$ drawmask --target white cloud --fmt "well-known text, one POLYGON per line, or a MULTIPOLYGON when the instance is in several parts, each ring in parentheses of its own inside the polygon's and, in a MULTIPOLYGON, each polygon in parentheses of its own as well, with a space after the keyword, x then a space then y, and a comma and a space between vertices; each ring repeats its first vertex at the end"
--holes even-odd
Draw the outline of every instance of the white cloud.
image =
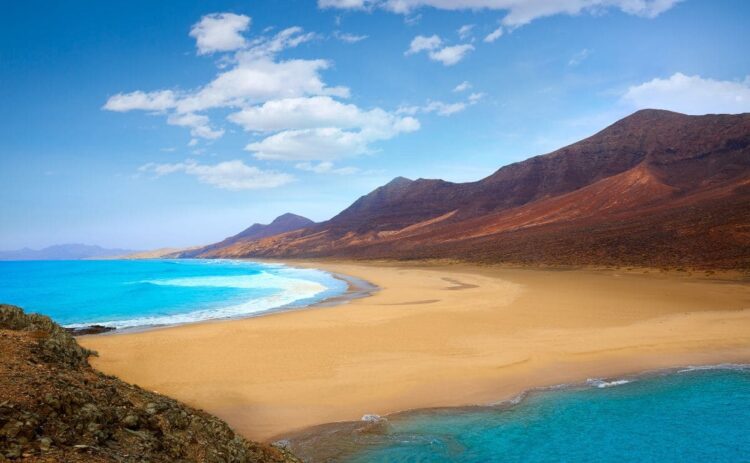
POLYGON ((483 40, 486 43, 492 43, 494 42, 503 35, 504 31, 502 26, 500 26, 494 30, 486 36, 483 40))
POLYGON ((213 130, 210 126, 208 117, 204 115, 200 115, 192 113, 187 113, 183 114, 174 114, 169 116, 167 120, 168 124, 176 126, 188 127, 191 128, 191 136, 209 139, 214 139, 219 138, 224 135, 224 130, 213 130))
POLYGON ((419 129, 419 121, 410 117, 401 117, 378 108, 370 110, 363 110, 352 104, 344 104, 326 95, 306 98, 294 98, 269 101, 261 105, 245 108, 229 116, 230 120, 248 131, 260 133, 277 132, 259 141, 248 144, 246 150, 253 152, 257 159, 327 161, 371 152, 370 144, 378 141, 390 139, 399 134, 411 132, 419 129))
POLYGON ((458 35, 459 35, 460 39, 464 40, 471 36, 472 31, 475 26, 474 24, 468 24, 460 27, 457 31, 458 35))
POLYGON ((466 55, 466 54, 474 49, 473 45, 463 44, 462 45, 448 46, 438 50, 429 51, 428 55, 431 60, 440 62, 445 66, 453 66, 462 60, 466 55))
POLYGON ((321 8, 328 8, 351 9, 364 9, 373 2, 369 0, 318 0, 318 6, 321 8))
POLYGON ((366 39, 370 36, 366 35, 357 35, 349 33, 344 33, 337 31, 333 34, 337 39, 347 43, 357 43, 366 39))
MULTIPOLYGON (((244 42, 242 48, 218 62, 220 70, 214 79, 192 91, 180 91, 165 90, 147 93, 142 91, 115 95, 105 104, 104 109, 117 111, 146 110, 166 113, 168 124, 190 128, 192 138, 190 146, 197 144, 197 138, 214 139, 222 136, 226 130, 212 126, 207 112, 225 107, 234 110, 227 119, 251 132, 264 134, 264 138, 247 144, 246 150, 253 152, 256 158, 285 161, 310 161, 327 162, 344 157, 373 152, 372 144, 420 129, 419 122, 411 117, 403 117, 378 108, 367 110, 336 100, 350 97, 348 87, 326 85, 321 74, 332 65, 329 61, 322 59, 280 59, 278 55, 286 50, 318 38, 316 34, 306 32, 298 27, 290 27, 272 35, 258 37, 244 42)), ((363 37, 339 35, 345 41, 359 41, 363 37)), ((205 23, 207 19, 224 18, 224 14, 204 17, 199 24, 205 23)), ((195 167, 187 168, 187 163, 183 170, 197 172, 195 167)))
POLYGON ((506 14, 502 20, 503 25, 510 27, 518 27, 539 18, 561 14, 575 15, 587 12, 595 13, 610 8, 616 8, 628 14, 650 18, 655 17, 671 8, 681 0, 318 0, 318 4, 321 8, 366 9, 377 7, 401 14, 410 14, 416 9, 423 7, 431 7, 444 10, 477 10, 484 9, 505 11, 506 14))
POLYGON ((344 97, 348 96, 348 89, 326 87, 319 73, 329 67, 330 63, 324 60, 295 60, 279 61, 263 58, 257 60, 241 61, 232 69, 220 74, 211 82, 195 93, 183 97, 176 106, 177 112, 192 112, 224 107, 237 107, 278 98, 285 98, 311 95, 332 94, 344 97))
POLYGON ((409 49, 404 53, 407 55, 418 53, 422 51, 427 51, 434 50, 441 46, 442 40, 439 36, 433 35, 428 37, 426 36, 418 35, 411 41, 409 49))
MULTIPOLYGON (((377 141, 390 139, 401 133, 413 132, 420 128, 419 122, 411 117, 400 117, 386 112, 378 108, 364 112, 356 108, 352 109, 344 105, 337 107, 331 104, 332 113, 325 112, 315 113, 306 108, 303 116, 297 116, 281 131, 246 146, 246 150, 253 152, 256 158, 267 160, 298 161, 331 161, 372 152, 370 145, 377 141), (344 114, 351 114, 354 119, 350 121, 344 119, 344 114)), ((273 111, 274 116, 263 122, 261 117, 253 117, 257 127, 263 127, 265 123, 274 126, 277 113, 283 115, 283 111, 273 111)))
POLYGON ((639 85, 631 86, 622 97, 623 102, 635 108, 650 108, 670 110, 683 113, 696 115, 712 113, 737 113, 750 112, 750 76, 746 77, 744 81, 724 81, 701 77, 697 75, 689 76, 679 73, 674 73, 671 77, 664 79, 657 78, 639 85))
POLYGON ((158 177, 179 172, 194 176, 202 183, 233 191, 272 188, 284 185, 293 181, 294 177, 288 174, 271 171, 264 171, 255 167, 246 165, 240 160, 226 161, 214 165, 200 164, 193 160, 188 160, 184 162, 171 164, 161 164, 151 163, 141 166, 138 170, 143 173, 150 173, 158 177))
POLYGON ((468 52, 475 48, 471 45, 466 44, 441 47, 443 43, 442 39, 436 35, 428 36, 417 35, 411 42, 408 50, 403 54, 410 55, 426 51, 430 59, 441 63, 446 66, 451 66, 461 61, 468 52))
POLYGON ((203 16, 199 22, 193 25, 190 32, 190 36, 196 39, 196 43, 199 55, 236 50, 246 46, 246 40, 241 34, 249 28, 251 20, 248 16, 229 13, 217 13, 203 16))
POLYGON ((449 116, 463 111, 468 107, 476 104, 484 97, 484 93, 473 93, 469 95, 465 101, 451 103, 447 103, 440 101, 428 101, 426 105, 422 106, 402 106, 397 110, 397 114, 415 115, 419 113, 435 113, 440 116, 449 116))
POLYGON ((465 81, 453 88, 453 92, 463 92, 473 87, 472 86, 468 81, 465 81))
POLYGON ((353 167, 344 167, 336 168, 332 162, 322 162, 315 164, 308 162, 303 162, 295 165, 296 168, 302 170, 322 174, 351 175, 359 172, 360 169, 353 167))
MULTIPOLYGON (((180 92, 169 90, 146 92, 139 90, 129 93, 119 93, 109 98, 102 109, 121 112, 140 110, 168 113, 168 124, 191 128, 191 136, 211 139, 221 137, 225 130, 212 128, 208 116, 200 113, 217 108, 241 107, 274 99, 318 95, 332 95, 345 98, 350 94, 347 87, 327 87, 321 76, 322 71, 330 67, 330 62, 320 59, 304 59, 278 60, 276 55, 286 49, 296 47, 315 38, 314 34, 306 33, 299 27, 290 27, 270 36, 262 36, 248 42, 243 39, 242 48, 230 58, 222 61, 221 65, 229 64, 229 68, 219 73, 211 82, 191 92, 180 92)), ((249 25, 249 17, 246 26, 234 15, 227 13, 207 15, 190 31, 198 40, 199 53, 230 47, 225 28, 238 31, 249 25)), ((235 41, 233 47, 239 44, 235 41)))
POLYGON ((422 111, 428 113, 435 112, 439 115, 444 116, 449 116, 456 113, 463 111, 466 107, 466 103, 462 102, 448 104, 443 102, 437 101, 433 101, 423 108, 422 107, 422 111))
POLYGON ((572 56, 568 63, 569 66, 574 67, 579 65, 589 57, 591 53, 589 49, 583 49, 572 56))
MULTIPOLYGON (((326 96, 305 98, 293 98, 268 101, 262 105, 249 107, 230 115, 229 119, 248 131, 261 132, 278 131, 286 129, 303 129, 336 126, 344 128, 348 128, 368 125, 368 116, 372 113, 363 112, 356 106, 352 104, 345 104, 326 96)), ((380 111, 378 115, 384 113, 380 111)))
POLYGON ((109 98, 103 108, 110 111, 123 112, 134 110, 157 111, 164 111, 174 107, 176 102, 176 96, 174 92, 170 90, 150 92, 137 91, 125 94, 119 93, 109 98))

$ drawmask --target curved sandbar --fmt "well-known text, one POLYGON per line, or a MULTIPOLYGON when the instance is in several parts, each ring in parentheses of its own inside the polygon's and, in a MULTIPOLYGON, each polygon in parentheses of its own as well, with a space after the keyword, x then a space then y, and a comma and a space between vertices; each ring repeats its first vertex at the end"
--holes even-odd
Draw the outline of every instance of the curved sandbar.
POLYGON ((202 408, 226 420, 238 431, 253 439, 268 439, 308 426, 332 421, 355 420, 368 413, 384 414, 416 408, 487 403, 509 398, 525 389, 682 365, 750 361, 750 285, 745 281, 722 281, 654 275, 632 275, 609 272, 526 270, 456 265, 449 266, 315 262, 311 266, 364 279, 382 288, 375 295, 342 305, 280 313, 248 319, 187 325, 138 333, 80 338, 80 343, 100 353, 91 363, 102 371, 202 408))

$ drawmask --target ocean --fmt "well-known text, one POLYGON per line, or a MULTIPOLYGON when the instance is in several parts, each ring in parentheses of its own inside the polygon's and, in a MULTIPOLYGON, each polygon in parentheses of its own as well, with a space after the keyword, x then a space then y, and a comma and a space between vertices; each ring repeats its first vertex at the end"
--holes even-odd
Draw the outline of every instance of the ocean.
POLYGON ((526 463, 559 462, 613 462, 705 463, 709 462, 750 463, 750 367, 739 365, 725 365, 711 368, 692 368, 613 381, 591 380, 586 384, 530 393, 518 402, 486 407, 451 408, 409 412, 390 417, 378 431, 353 433, 347 442, 339 442, 341 453, 326 451, 331 460, 351 463, 446 462, 522 462, 526 463))
POLYGON ((47 315, 60 324, 71 328, 99 324, 120 329, 185 323, 217 319, 251 316, 291 308, 297 308, 344 294, 348 287, 348 283, 322 270, 292 268, 282 265, 229 260, 93 260, 63 261, 0 261, 0 302, 19 306, 28 312, 35 312, 47 315))

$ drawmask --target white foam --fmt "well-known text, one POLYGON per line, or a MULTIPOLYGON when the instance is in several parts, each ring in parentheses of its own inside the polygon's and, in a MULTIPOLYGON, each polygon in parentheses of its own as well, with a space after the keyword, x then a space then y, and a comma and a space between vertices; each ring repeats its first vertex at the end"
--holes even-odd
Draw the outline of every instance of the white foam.
POLYGON ((586 382, 587 385, 594 387, 601 388, 605 388, 618 386, 630 383, 630 380, 623 379, 608 381, 602 379, 594 378, 589 378, 586 382))
MULTIPOLYGON (((271 274, 267 272, 262 272, 256 275, 196 277, 156 280, 149 280, 148 283, 169 286, 198 287, 219 287, 249 289, 278 289, 279 293, 250 300, 241 304, 230 306, 199 310, 179 314, 143 317, 121 320, 96 321, 97 325, 111 326, 117 329, 148 326, 170 325, 197 322, 215 319, 242 317, 255 314, 287 306, 299 301, 315 297, 328 289, 324 284, 304 279, 271 274)), ((65 325, 69 328, 79 328, 89 326, 91 323, 65 325)), ((287 272, 292 275, 299 272, 287 272)))
POLYGON ((720 364, 708 365, 690 366, 686 367, 677 371, 679 373, 683 373, 695 371, 712 370, 750 370, 750 364, 743 364, 725 363, 720 364))

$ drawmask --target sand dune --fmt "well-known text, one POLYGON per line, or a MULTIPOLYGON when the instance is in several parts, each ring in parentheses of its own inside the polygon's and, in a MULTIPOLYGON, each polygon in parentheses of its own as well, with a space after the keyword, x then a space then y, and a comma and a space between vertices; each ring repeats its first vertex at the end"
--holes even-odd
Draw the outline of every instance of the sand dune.
POLYGON ((270 439, 310 425, 342 420, 355 420, 368 413, 383 414, 412 408, 487 403, 509 398, 528 388, 581 381, 679 365, 730 362, 750 362, 750 285, 742 281, 723 281, 655 275, 636 275, 605 272, 518 270, 489 267, 335 263, 312 265, 367 280, 382 288, 375 295, 338 306, 302 310, 243 320, 196 324, 138 333, 80 338, 81 344, 99 352, 94 367, 214 413, 251 439, 270 439))

